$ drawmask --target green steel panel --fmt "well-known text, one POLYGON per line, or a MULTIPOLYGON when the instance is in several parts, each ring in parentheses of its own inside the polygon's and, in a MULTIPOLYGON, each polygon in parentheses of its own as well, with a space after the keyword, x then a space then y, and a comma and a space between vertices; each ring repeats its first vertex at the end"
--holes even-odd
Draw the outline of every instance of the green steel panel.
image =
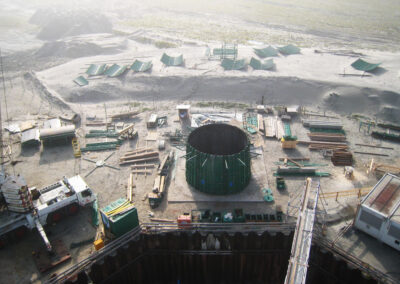
POLYGON ((115 133, 115 131, 105 130, 100 130, 94 129, 96 130, 91 130, 88 132, 92 134, 93 133, 109 134, 107 133, 115 133))
POLYGON ((254 48, 254 52, 257 53, 255 54, 261 58, 269 57, 278 56, 278 51, 274 48, 272 46, 268 46, 268 47, 262 49, 258 49, 254 48))
POLYGON ((95 138, 100 137, 113 138, 117 138, 119 137, 118 133, 89 133, 85 135, 85 138, 95 138))
POLYGON ((121 145, 122 143, 122 141, 118 140, 116 141, 105 142, 91 143, 87 143, 86 146, 89 147, 94 146, 94 147, 98 146, 102 146, 117 145, 121 145))
POLYGON ((352 67, 358 70, 363 71, 371 71, 378 67, 381 63, 373 64, 374 63, 369 63, 361 59, 357 59, 356 61, 351 64, 352 67))
POLYGON ((132 70, 136 72, 145 72, 151 69, 152 67, 152 62, 150 61, 146 62, 138 61, 140 60, 135 60, 131 67, 131 71, 132 70))
POLYGON ((77 77, 75 80, 74 78, 74 82, 80 86, 85 86, 89 84, 88 80, 87 80, 82 76, 77 77))
POLYGON ((291 137, 292 135, 291 131, 290 124, 286 123, 284 123, 284 128, 285 136, 287 137, 291 137))
POLYGON ((279 48, 278 47, 279 52, 285 55, 299 54, 300 53, 300 49, 297 47, 293 45, 290 44, 279 48))
POLYGON ((249 183, 251 175, 250 143, 248 142, 244 149, 238 153, 231 155, 215 155, 203 153, 199 151, 187 143, 186 148, 186 153, 188 153, 186 157, 186 179, 188 183, 200 191, 212 194, 223 195, 236 193, 242 191, 249 183))
POLYGON ((105 72, 106 68, 106 64, 100 64, 102 65, 95 64, 91 64, 87 70, 86 73, 90 76, 102 75, 105 72))
POLYGON ((121 75, 126 71, 127 67, 128 66, 121 66, 117 64, 114 64, 106 70, 105 73, 108 77, 117 77, 121 75))
POLYGON ((268 70, 273 68, 275 64, 273 63, 273 59, 269 59, 264 61, 261 61, 253 57, 252 56, 250 63, 250 65, 253 69, 258 70, 268 70))
POLYGON ((238 70, 242 69, 246 67, 246 63, 245 59, 235 60, 233 60, 231 59, 226 58, 222 60, 221 65, 224 69, 225 70, 238 70))
POLYGON ((176 57, 171 57, 165 53, 162 55, 161 62, 168 66, 179 66, 183 64, 183 55, 180 55, 176 57))

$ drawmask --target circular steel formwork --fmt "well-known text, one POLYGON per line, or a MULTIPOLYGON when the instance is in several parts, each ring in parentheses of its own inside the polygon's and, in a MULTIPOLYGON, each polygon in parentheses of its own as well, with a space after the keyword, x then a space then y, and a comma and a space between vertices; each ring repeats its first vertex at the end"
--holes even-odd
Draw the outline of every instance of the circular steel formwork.
POLYGON ((207 193, 219 195, 233 194, 241 191, 248 185, 251 175, 250 143, 246 134, 240 128, 226 124, 210 124, 198 128, 189 135, 186 146, 186 179, 188 183, 198 190, 207 193))

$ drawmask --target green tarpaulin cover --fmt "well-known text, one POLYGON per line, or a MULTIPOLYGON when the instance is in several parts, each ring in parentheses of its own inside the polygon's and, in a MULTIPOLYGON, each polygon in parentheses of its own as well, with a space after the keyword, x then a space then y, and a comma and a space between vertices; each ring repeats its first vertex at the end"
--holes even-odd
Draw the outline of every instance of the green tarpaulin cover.
POLYGON ((90 76, 102 75, 105 72, 106 68, 106 64, 96 65, 98 64, 91 64, 87 70, 86 73, 90 76))
POLYGON ((143 72, 147 71, 152 68, 152 62, 150 61, 146 62, 138 61, 140 60, 135 60, 131 67, 131 71, 132 70, 136 72, 143 72))
POLYGON ((253 57, 252 56, 250 63, 250 65, 253 69, 258 70, 267 70, 271 69, 276 65, 273 63, 273 59, 269 59, 264 61, 259 60, 253 57))
POLYGON ((274 48, 272 46, 268 46, 268 47, 262 49, 258 49, 254 48, 254 52, 257 53, 255 54, 261 58, 277 56, 278 55, 278 51, 274 48))
POLYGON ((293 45, 290 44, 279 48, 278 47, 279 52, 285 55, 299 54, 300 53, 300 49, 297 47, 293 45))
POLYGON ((176 57, 171 57, 165 53, 162 55, 161 62, 168 66, 178 66, 183 64, 183 55, 180 55, 176 57))
POLYGON ((234 60, 225 58, 225 59, 222 60, 221 65, 225 70, 239 70, 244 68, 245 66, 246 68, 246 63, 245 59, 238 60, 234 60))
POLYGON ((106 75, 110 77, 116 77, 121 75, 126 71, 127 67, 128 66, 121 66, 117 64, 113 64, 112 66, 108 68, 105 72, 105 76, 106 75))
POLYGON ((373 64, 374 63, 369 63, 361 59, 359 59, 357 60, 351 64, 352 67, 358 70, 363 71, 371 71, 378 67, 381 63, 373 64))
POLYGON ((89 82, 82 76, 77 77, 75 80, 74 78, 74 82, 80 86, 85 86, 89 84, 89 82))

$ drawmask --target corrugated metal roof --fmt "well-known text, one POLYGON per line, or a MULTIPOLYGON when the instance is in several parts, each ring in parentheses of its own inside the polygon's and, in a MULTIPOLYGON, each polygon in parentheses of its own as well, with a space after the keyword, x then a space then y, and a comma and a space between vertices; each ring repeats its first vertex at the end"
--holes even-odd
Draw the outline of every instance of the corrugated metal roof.
POLYGON ((22 132, 21 139, 21 144, 24 144, 37 143, 35 142, 40 143, 40 141, 39 136, 40 138, 39 130, 37 129, 32 129, 22 132))
POLYGON ((53 118, 55 119, 50 119, 44 122, 43 127, 44 128, 49 128, 53 129, 61 127, 61 120, 57 118, 53 118))
POLYGON ((375 186, 371 191, 365 198, 362 203, 362 205, 371 208, 380 213, 386 217, 391 218, 396 221, 400 223, 400 178, 394 175, 390 174, 386 174, 375 186))

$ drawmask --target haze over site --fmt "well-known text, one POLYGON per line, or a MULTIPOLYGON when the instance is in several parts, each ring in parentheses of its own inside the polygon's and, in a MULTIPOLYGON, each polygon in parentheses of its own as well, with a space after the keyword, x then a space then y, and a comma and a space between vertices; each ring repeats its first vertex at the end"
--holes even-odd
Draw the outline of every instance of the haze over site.
POLYGON ((399 52, 400 32, 398 21, 400 14, 400 1, 342 0, 332 1, 291 0, 283 1, 232 0, 206 1, 159 0, 147 2, 139 1, 42 1, 4 1, 0 2, 0 41, 7 76, 33 71, 41 82, 51 89, 55 95, 69 102, 83 102, 100 103, 106 100, 119 100, 124 99, 151 100, 155 99, 234 100, 253 102, 265 95, 267 103, 312 104, 347 113, 355 111, 382 115, 383 119, 396 120, 400 113, 400 87, 398 83, 400 60, 399 52), (220 46, 221 42, 239 43, 239 57, 249 61, 254 54, 253 48, 267 45, 282 46, 290 43, 299 46, 302 50, 301 54, 293 56, 281 56, 274 58, 275 71, 257 71, 250 68, 247 72, 231 71, 225 72, 217 61, 204 61, 206 47, 220 46), (81 69, 94 62, 132 63, 134 57, 153 62, 152 72, 148 74, 127 74, 120 79, 110 80, 92 80, 89 86, 81 88, 72 81, 85 72, 81 69), (382 63, 380 71, 367 78, 343 77, 337 74, 354 72, 350 65, 355 59, 352 50, 370 62, 382 63), (165 68, 159 59, 164 52, 171 54, 183 54, 186 68, 165 68), (356 110, 348 105, 354 101, 362 102, 356 110), (327 97, 332 91, 339 95, 333 103, 331 97, 327 97), (246 77, 240 84, 243 88, 237 86, 237 77, 246 77), (328 54, 333 50, 339 50, 340 56, 328 54))
MULTIPOLYGON (((400 40, 400 29, 398 25, 400 14, 400 1, 390 1, 358 0, 350 1, 342 0, 314 1, 310 0, 264 1, 257 0, 243 1, 236 0, 204 1, 189 0, 125 1, 118 0, 104 1, 44 1, 4 0, 0 2, 0 25, 2 48, 7 52, 29 47, 30 44, 37 46, 42 42, 36 40, 36 36, 46 22, 67 13, 79 14, 89 19, 95 15, 103 17, 112 24, 113 33, 133 32, 136 28, 149 29, 157 29, 187 38, 203 40, 236 41, 243 44, 250 40, 275 43, 292 42, 304 47, 311 46, 351 46, 362 48, 397 51, 400 40), (30 20, 38 9, 46 11, 47 16, 41 18, 41 25, 33 24, 30 20), (17 46, 26 42, 28 46, 17 46)), ((88 33, 93 31, 88 27, 88 33)), ((78 23, 69 22, 73 25, 78 23)))

